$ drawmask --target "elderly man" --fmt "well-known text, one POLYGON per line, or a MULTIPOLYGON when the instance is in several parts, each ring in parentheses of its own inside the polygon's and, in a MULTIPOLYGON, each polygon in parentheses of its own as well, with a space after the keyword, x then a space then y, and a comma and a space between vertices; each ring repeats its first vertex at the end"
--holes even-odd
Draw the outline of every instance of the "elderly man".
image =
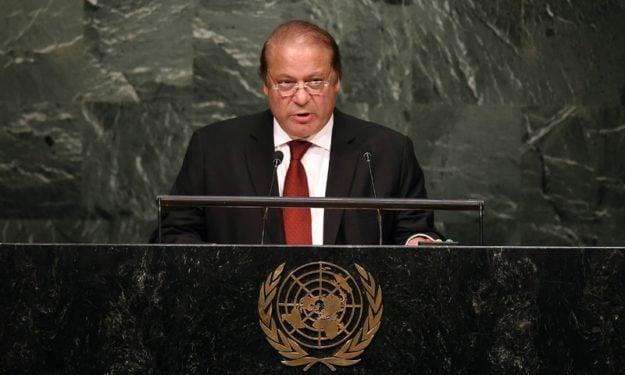
MULTIPOLYGON (((393 130, 349 116, 335 109, 336 99, 341 87, 341 63, 338 45, 328 32, 306 21, 291 21, 277 27, 264 44, 260 59, 260 74, 270 110, 220 122, 201 128, 193 134, 181 168, 171 193, 175 195, 209 195, 262 196, 268 195, 326 197, 373 197, 373 185, 379 198, 425 198, 424 176, 415 158, 411 139, 393 130), (271 192, 274 154, 277 150, 283 152, 284 160, 277 168, 275 187, 271 192), (373 168, 375 185, 371 184, 369 167, 373 168)), ((264 225, 266 230, 265 243, 280 244, 378 244, 378 216, 375 211, 290 208, 269 210, 269 216, 263 221, 263 209, 221 208, 198 208, 172 211, 165 213, 162 226, 163 242, 259 243, 264 225)), ((437 236, 433 226, 433 214, 426 211, 384 211, 382 215, 382 241, 386 244, 417 244, 437 236)))

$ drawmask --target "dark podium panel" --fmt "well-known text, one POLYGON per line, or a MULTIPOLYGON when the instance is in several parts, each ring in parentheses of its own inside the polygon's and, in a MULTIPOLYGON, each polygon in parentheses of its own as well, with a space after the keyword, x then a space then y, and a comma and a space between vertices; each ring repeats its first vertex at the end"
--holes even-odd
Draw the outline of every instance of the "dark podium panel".
MULTIPOLYGON (((0 373, 93 374, 183 374, 236 373, 247 374, 304 373, 304 366, 288 367, 280 363, 286 359, 269 343, 259 321, 259 297, 269 275, 285 263, 281 277, 301 266, 322 261, 344 268, 355 280, 360 278, 355 262, 369 273, 381 290, 383 311, 378 332, 358 357, 361 362, 349 367, 336 366, 336 373, 364 374, 445 373, 621 373, 625 366, 625 248, 498 248, 434 247, 414 249, 399 247, 289 247, 227 246, 41 245, 0 244, 0 314, 0 373)), ((327 365, 318 362, 308 369, 309 374, 332 373, 327 365)), ((285 333, 289 326, 277 324, 285 333)), ((329 351, 332 356, 341 345, 329 351)))

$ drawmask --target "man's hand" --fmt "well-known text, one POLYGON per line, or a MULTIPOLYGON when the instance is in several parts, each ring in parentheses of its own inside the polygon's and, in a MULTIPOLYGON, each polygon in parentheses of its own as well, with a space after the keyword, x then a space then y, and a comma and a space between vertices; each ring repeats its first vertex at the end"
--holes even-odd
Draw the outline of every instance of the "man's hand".
POLYGON ((424 243, 431 243, 435 241, 430 237, 425 235, 422 235, 418 234, 409 238, 406 243, 405 246, 419 246, 419 244, 424 243))

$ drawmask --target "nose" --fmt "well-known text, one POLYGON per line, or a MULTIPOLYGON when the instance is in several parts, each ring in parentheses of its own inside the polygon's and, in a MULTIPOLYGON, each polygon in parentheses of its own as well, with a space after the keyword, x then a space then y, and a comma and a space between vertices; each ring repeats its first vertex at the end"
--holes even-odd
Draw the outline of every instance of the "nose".
POLYGON ((300 87, 297 87, 296 91, 293 97, 293 100, 296 104, 301 106, 306 104, 311 98, 311 96, 308 92, 303 86, 298 86, 300 87))

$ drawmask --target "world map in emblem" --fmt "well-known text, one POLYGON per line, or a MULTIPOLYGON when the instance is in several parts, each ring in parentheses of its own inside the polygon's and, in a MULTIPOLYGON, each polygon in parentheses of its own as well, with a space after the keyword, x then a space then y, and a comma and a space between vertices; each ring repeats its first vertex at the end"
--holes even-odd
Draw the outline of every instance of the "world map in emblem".
POLYGON ((275 302, 278 319, 286 334, 303 346, 315 349, 321 349, 330 348, 340 344, 350 337, 355 330, 359 328, 363 313, 363 299, 359 285, 345 269, 328 262, 316 262, 304 265, 291 272, 284 280, 278 291, 277 297, 275 302))

